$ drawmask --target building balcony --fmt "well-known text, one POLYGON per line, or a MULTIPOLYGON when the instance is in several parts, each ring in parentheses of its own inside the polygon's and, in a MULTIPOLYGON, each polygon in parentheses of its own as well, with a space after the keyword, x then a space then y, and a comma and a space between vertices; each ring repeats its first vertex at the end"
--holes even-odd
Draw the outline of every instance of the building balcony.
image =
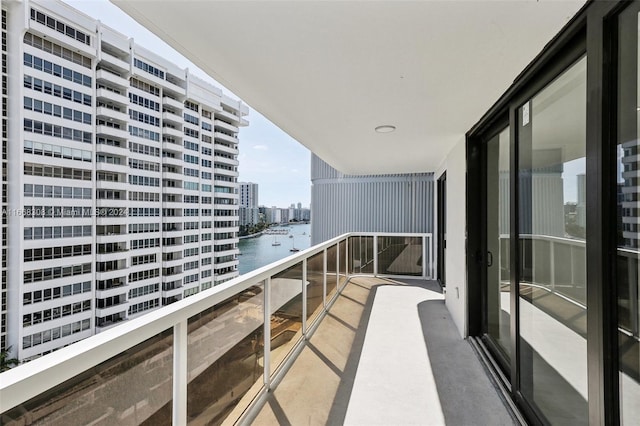
POLYGON ((162 261, 162 267, 165 268, 182 266, 183 262, 184 264, 184 259, 180 258, 177 259, 169 260, 162 261))
POLYGON ((162 297, 165 298, 169 298, 177 296, 181 296, 184 289, 181 287, 177 287, 179 288, 175 288, 168 290, 163 290, 162 293, 162 297))
POLYGON ((100 180, 96 180, 96 189, 105 189, 120 190, 125 191, 131 188, 129 184, 125 181, 114 181, 100 180))
POLYGON ((232 177, 236 177, 236 179, 239 175, 238 171, 224 169, 219 167, 215 167, 215 164, 214 166, 214 170, 215 174, 227 176, 232 177))
MULTIPOLYGON (((96 280, 106 280, 126 277, 129 271, 126 267, 119 269, 111 269, 113 270, 95 272, 96 280)), ((97 315, 100 316, 105 316, 103 315, 97 315)))
POLYGON ((235 260, 227 261, 228 262, 216 263, 215 266, 217 268, 224 268, 236 266, 238 265, 238 261, 236 258, 235 260))
POLYGON ((215 155, 214 158, 214 162, 233 166, 237 166, 239 165, 239 161, 237 159, 229 158, 219 155, 215 155))
MULTIPOLYGON (((96 145, 96 153, 111 154, 124 157, 129 155, 129 150, 126 145, 126 142, 122 141, 119 146, 113 145, 112 144, 98 143, 96 145)), ((108 163, 96 163, 99 164, 110 164, 108 163)), ((128 166, 125 167, 128 169, 128 166)))
POLYGON ((101 50, 100 54, 100 58, 101 62, 105 62, 119 71, 123 73, 130 73, 130 63, 127 61, 119 58, 110 54, 103 50, 101 50))
POLYGON ((119 93, 109 90, 105 88, 100 88, 96 90, 96 95, 98 99, 102 99, 116 103, 122 106, 128 106, 129 102, 128 97, 119 93))
POLYGON ((128 79, 124 78, 105 69, 101 69, 96 72, 96 79, 99 81, 103 81, 115 86, 125 91, 129 88, 129 83, 128 79))
MULTIPOLYGON (((2 374, 0 389, 0 409, 3 421, 50 421, 54 418, 69 425, 116 421, 138 424, 148 420, 186 424, 187 418, 205 422, 223 418, 227 423, 255 421, 262 424, 301 424, 309 421, 319 424, 409 424, 507 424, 513 421, 470 344, 460 339, 446 309, 440 287, 432 280, 431 237, 422 234, 392 235, 393 244, 379 248, 375 234, 346 234, 137 318, 2 374), (483 402, 479 404, 459 404, 459 388, 465 388, 465 398, 483 402), (71 401, 87 401, 79 413, 71 401), (360 244, 363 238, 370 239, 371 245, 360 244)), ((95 310, 99 317, 121 313, 125 304, 95 310)), ((179 296, 183 287, 162 291, 163 297, 179 296)))
POLYGON ((182 116, 176 114, 168 111, 166 111, 162 113, 162 120, 165 122, 170 122, 175 124, 176 125, 181 126, 184 124, 184 120, 182 116))
POLYGON ((96 116, 101 117, 105 117, 119 121, 123 123, 127 123, 129 121, 129 117, 126 113, 122 112, 103 106, 96 108, 96 116))
POLYGON ((232 249, 230 250, 222 251, 214 253, 216 257, 219 257, 231 255, 238 255, 240 251, 239 249, 232 249))
POLYGON ((240 122, 240 117, 239 119, 238 115, 222 110, 224 111, 219 111, 215 112, 215 113, 216 118, 224 118, 225 120, 235 124, 240 122))
POLYGON ((216 127, 229 131, 233 133, 237 133, 239 132, 239 128, 238 127, 221 120, 217 119, 214 119, 213 123, 215 127, 216 127))
POLYGON ((120 313, 125 312, 128 304, 127 300, 123 300, 123 302, 115 305, 103 308, 96 308, 95 311, 97 317, 103 317, 120 313))
POLYGON ((129 132, 121 128, 117 128, 105 125, 96 125, 96 135, 103 135, 107 137, 112 137, 120 139, 124 139, 126 140, 129 136, 129 132))
MULTIPOLYGON (((131 170, 126 163, 121 164, 117 164, 104 162, 96 162, 96 170, 99 171, 115 172, 116 173, 128 174, 131 170)), ((97 145, 97 150, 101 153, 105 153, 105 150, 100 149, 103 145, 97 145)), ((121 148, 115 148, 115 150, 121 150, 121 148)), ((114 148, 107 145, 104 145, 109 147, 114 148)))
POLYGON ((239 142, 238 138, 234 137, 218 131, 214 131, 214 139, 217 140, 222 140, 227 142, 236 144, 239 142))
POLYGON ((165 141, 162 142, 162 146, 163 150, 171 151, 175 153, 177 153, 181 155, 184 151, 184 148, 181 142, 182 138, 179 138, 177 143, 165 141))
POLYGON ((236 148, 232 148, 226 145, 221 144, 217 142, 214 146, 215 151, 223 153, 225 153, 233 155, 237 155, 240 151, 236 148))
POLYGON ((179 158, 167 156, 163 156, 162 159, 162 163, 164 164, 173 165, 177 167, 181 167, 186 163, 184 163, 182 158, 179 158))
POLYGON ((109 297, 120 296, 126 300, 126 295, 128 288, 125 284, 121 286, 112 288, 104 290, 96 290, 96 299, 104 299, 109 297))
MULTIPOLYGON (((128 257, 128 253, 129 252, 126 250, 116 252, 108 253, 96 253, 96 261, 101 262, 121 260, 126 261, 128 257)), ((107 225, 102 223, 98 223, 98 225, 107 225)))
MULTIPOLYGON (((123 242, 127 241, 128 237, 128 235, 123 233, 123 234, 98 235, 95 237, 98 244, 110 243, 123 242)), ((125 275, 127 274, 123 274, 121 275, 125 275)))
POLYGON ((183 111, 184 107, 183 103, 173 98, 166 96, 162 98, 162 104, 176 109, 179 111, 183 111))
POLYGON ((178 139, 178 140, 182 140, 182 139, 184 135, 182 130, 174 128, 168 127, 163 127, 162 130, 163 134, 166 135, 171 136, 178 139))

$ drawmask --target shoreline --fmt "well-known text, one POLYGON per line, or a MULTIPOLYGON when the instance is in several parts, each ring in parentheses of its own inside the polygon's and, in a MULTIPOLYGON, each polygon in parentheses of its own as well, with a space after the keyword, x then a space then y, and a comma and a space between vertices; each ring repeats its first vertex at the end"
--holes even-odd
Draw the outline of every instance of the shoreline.
POLYGON ((260 232, 244 236, 238 236, 239 240, 254 238, 256 238, 262 235, 265 231, 260 231, 260 232))

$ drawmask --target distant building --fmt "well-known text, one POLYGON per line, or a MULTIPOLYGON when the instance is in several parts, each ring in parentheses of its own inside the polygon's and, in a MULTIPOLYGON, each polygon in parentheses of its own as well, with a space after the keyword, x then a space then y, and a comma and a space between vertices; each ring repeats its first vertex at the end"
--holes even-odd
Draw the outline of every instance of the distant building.
POLYGON ((239 224, 241 226, 254 225, 259 223, 258 197, 259 192, 257 183, 247 182, 239 182, 240 193, 239 224))

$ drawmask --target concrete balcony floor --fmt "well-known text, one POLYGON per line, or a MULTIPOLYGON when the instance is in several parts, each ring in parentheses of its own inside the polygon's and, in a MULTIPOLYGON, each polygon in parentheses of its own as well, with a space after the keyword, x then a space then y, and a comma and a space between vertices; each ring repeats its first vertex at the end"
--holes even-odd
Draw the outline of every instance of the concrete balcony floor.
POLYGON ((437 283, 414 280, 397 280, 358 277, 351 280, 301 351, 282 380, 268 395, 265 403, 257 412, 252 425, 337 425, 341 424, 362 425, 508 425, 517 424, 469 342, 460 338, 445 306, 443 295, 437 283))

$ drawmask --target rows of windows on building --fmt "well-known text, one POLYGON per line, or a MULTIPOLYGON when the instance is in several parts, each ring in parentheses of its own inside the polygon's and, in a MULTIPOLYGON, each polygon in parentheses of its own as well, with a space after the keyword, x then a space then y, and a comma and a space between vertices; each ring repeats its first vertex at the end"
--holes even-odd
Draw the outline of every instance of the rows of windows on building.
POLYGON ((307 222, 311 220, 311 213, 310 209, 302 206, 302 203, 292 204, 287 208, 270 207, 259 206, 259 184, 250 182, 239 182, 240 205, 239 214, 239 223, 241 227, 248 227, 256 225, 260 223, 273 224, 278 224, 292 222, 307 222))
POLYGON ((12 348, 12 356, 27 361, 238 276, 239 187, 237 181, 239 128, 246 125, 247 106, 222 94, 221 90, 134 43, 128 37, 56 2, 2 3, 2 288, 0 349, 12 348), (8 92, 23 93, 22 97, 7 97, 8 92), (19 142, 7 149, 8 138, 19 142))

